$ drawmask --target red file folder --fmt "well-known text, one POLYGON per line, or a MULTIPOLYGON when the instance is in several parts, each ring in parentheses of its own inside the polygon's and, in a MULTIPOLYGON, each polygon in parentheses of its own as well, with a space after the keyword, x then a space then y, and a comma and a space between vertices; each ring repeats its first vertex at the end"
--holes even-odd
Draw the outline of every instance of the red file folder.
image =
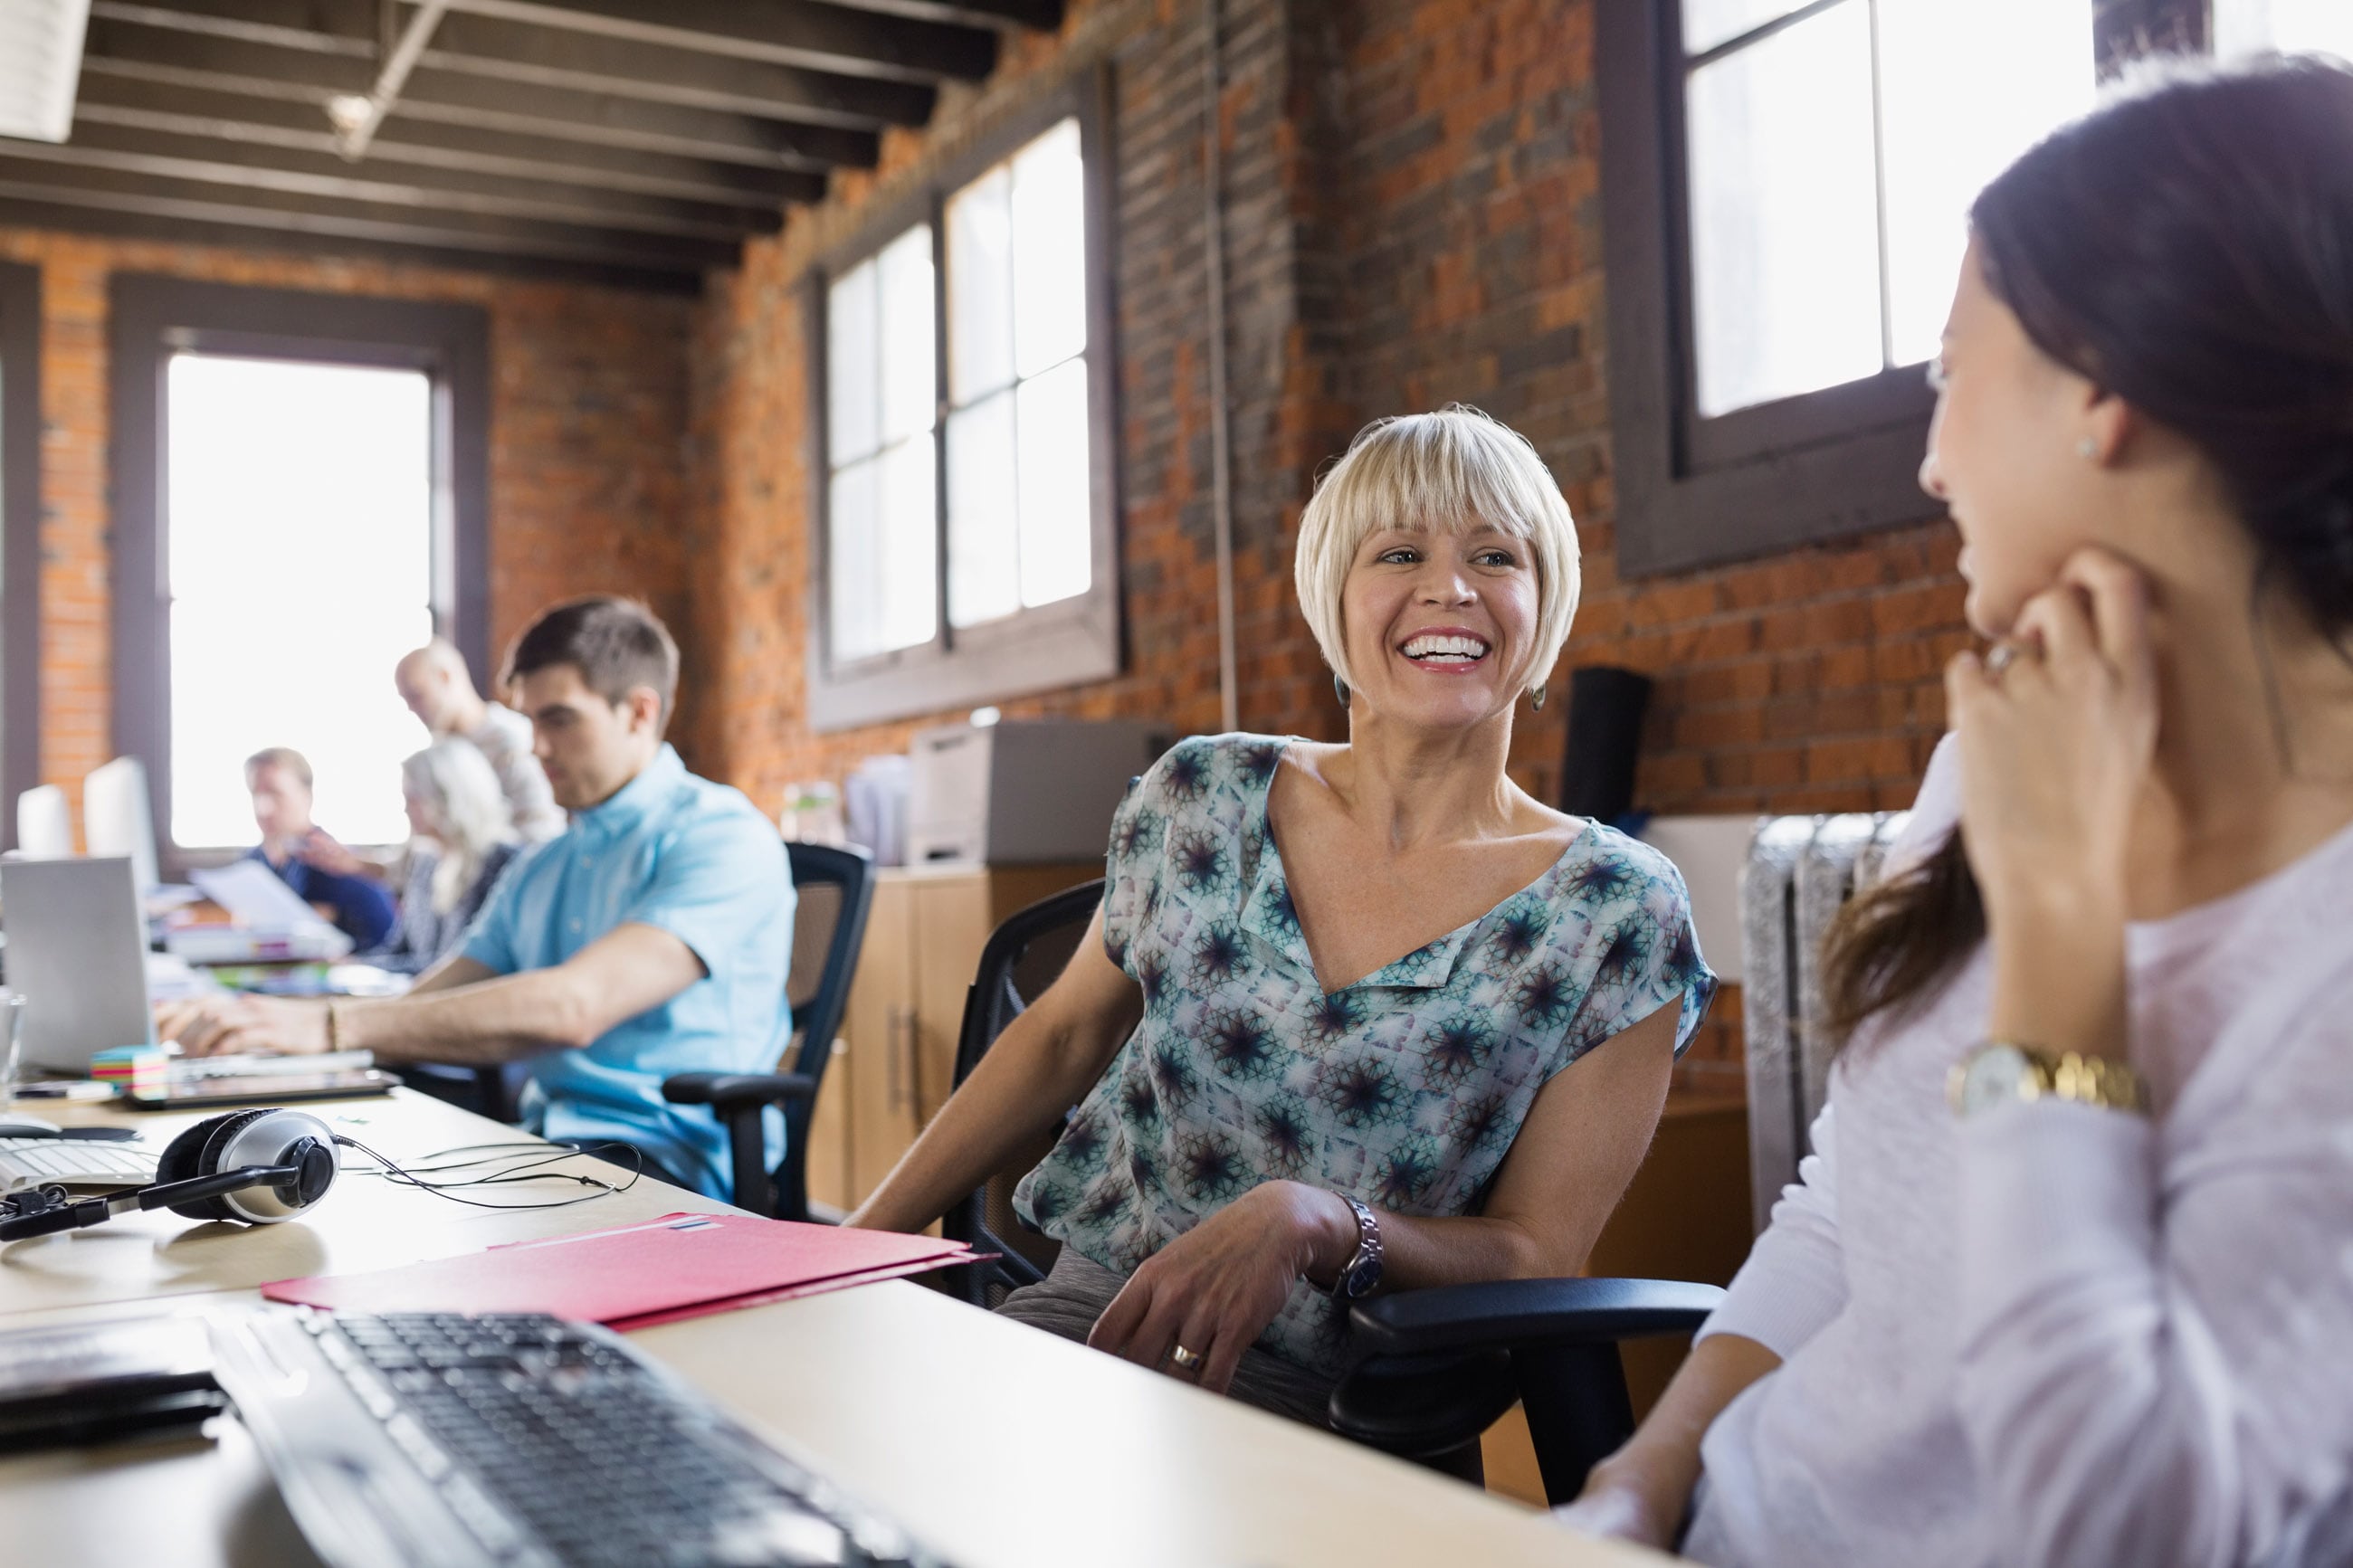
POLYGON ((968 1261, 966 1245, 937 1238, 765 1219, 748 1215, 680 1214, 622 1227, 497 1247, 472 1255, 353 1275, 311 1277, 264 1285, 262 1294, 269 1300, 355 1311, 543 1312, 599 1322, 624 1331, 706 1313, 763 1304, 968 1261))

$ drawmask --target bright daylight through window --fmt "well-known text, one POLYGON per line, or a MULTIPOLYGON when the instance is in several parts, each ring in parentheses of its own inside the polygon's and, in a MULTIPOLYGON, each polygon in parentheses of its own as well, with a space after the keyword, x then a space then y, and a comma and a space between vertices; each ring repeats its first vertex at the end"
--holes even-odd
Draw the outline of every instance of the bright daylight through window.
POLYGON ((1786 0, 1681 0, 1687 89, 1688 191, 1698 413, 1709 416, 1860 379, 1933 357, 1966 239, 1966 207, 1982 184, 2044 132, 2091 105, 2095 83, 2092 0, 1837 0, 1799 6, 1786 0))
POLYGON ((952 197, 946 208, 949 336, 948 508, 949 616, 952 626, 967 626, 1082 594, 1091 581, 1083 197, 1079 125, 1069 119, 952 197))
POLYGON ((2212 14, 2215 52, 2224 58, 2253 51, 2321 52, 2353 60, 2353 0, 2214 0, 2212 14))
POLYGON ((945 289, 935 286, 933 228, 914 226, 832 282, 827 299, 828 617, 832 659, 841 664, 931 642, 941 633, 939 562, 945 560, 944 616, 951 634, 1086 594, 1093 582, 1083 166, 1079 123, 1066 119, 949 196, 944 205, 945 289), (939 427, 941 331, 945 331, 945 426, 939 427), (935 321, 934 300, 944 296, 945 323, 935 321))
POLYGON ((293 746, 314 766, 317 822, 348 843, 389 844, 406 839, 398 763, 427 739, 395 695, 390 673, 397 658, 431 636, 433 511, 432 385, 418 371, 177 353, 169 362, 166 401, 172 838, 184 848, 245 846, 256 833, 242 773, 243 759, 267 745, 293 746))

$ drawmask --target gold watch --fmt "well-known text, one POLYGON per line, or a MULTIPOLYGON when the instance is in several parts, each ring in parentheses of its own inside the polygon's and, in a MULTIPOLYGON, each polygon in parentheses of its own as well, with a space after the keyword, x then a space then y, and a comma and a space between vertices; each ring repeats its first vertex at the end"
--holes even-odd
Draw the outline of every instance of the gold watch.
POLYGON ((1952 1068, 1948 1079, 1948 1099, 1956 1113, 1966 1117, 1999 1104, 2052 1099, 2144 1114, 2148 1110, 2145 1082, 2129 1066, 2101 1057, 2068 1052, 2052 1052, 2010 1041, 1994 1040, 1985 1043, 1952 1068))

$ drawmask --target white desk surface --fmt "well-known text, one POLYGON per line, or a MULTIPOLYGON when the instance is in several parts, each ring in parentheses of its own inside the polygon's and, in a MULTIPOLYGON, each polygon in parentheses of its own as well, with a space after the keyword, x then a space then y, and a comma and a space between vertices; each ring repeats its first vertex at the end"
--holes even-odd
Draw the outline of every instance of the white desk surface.
MULTIPOLYGON (((1552 1568, 1636 1568, 1655 1555, 1578 1541, 1529 1511, 1445 1478, 994 1317, 919 1285, 895 1281, 641 1331, 633 1340, 782 1447, 897 1520, 934 1550, 969 1568, 1255 1568, 1472 1563, 1552 1568)), ((297 1273, 358 1270, 719 1205, 654 1184, 599 1202, 518 1215, 472 1210, 375 1179, 350 1178, 309 1218, 252 1232, 152 1214, 0 1248, 0 1329, 119 1313, 234 1310, 258 1302, 253 1287, 297 1273)), ((212 1440, 157 1447, 55 1453, 0 1460, 0 1538, 12 1563, 182 1568, 311 1563, 264 1468, 233 1420, 212 1440)), ((397 1159, 517 1134, 405 1091, 392 1100, 324 1103, 323 1119, 397 1159)), ((162 1140, 189 1119, 137 1119, 162 1140)), ((132 1120, 80 1108, 58 1120, 132 1120)))

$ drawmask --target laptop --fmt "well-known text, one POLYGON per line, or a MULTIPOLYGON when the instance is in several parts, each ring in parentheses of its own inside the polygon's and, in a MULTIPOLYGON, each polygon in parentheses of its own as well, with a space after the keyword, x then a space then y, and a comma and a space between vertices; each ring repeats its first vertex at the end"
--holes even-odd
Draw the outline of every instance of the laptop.
POLYGON ((146 921, 129 856, 0 861, 0 932, 5 932, 6 984, 26 997, 22 1020, 22 1058, 37 1067, 72 1074, 87 1074, 94 1054, 110 1048, 155 1044, 146 977, 146 921))

